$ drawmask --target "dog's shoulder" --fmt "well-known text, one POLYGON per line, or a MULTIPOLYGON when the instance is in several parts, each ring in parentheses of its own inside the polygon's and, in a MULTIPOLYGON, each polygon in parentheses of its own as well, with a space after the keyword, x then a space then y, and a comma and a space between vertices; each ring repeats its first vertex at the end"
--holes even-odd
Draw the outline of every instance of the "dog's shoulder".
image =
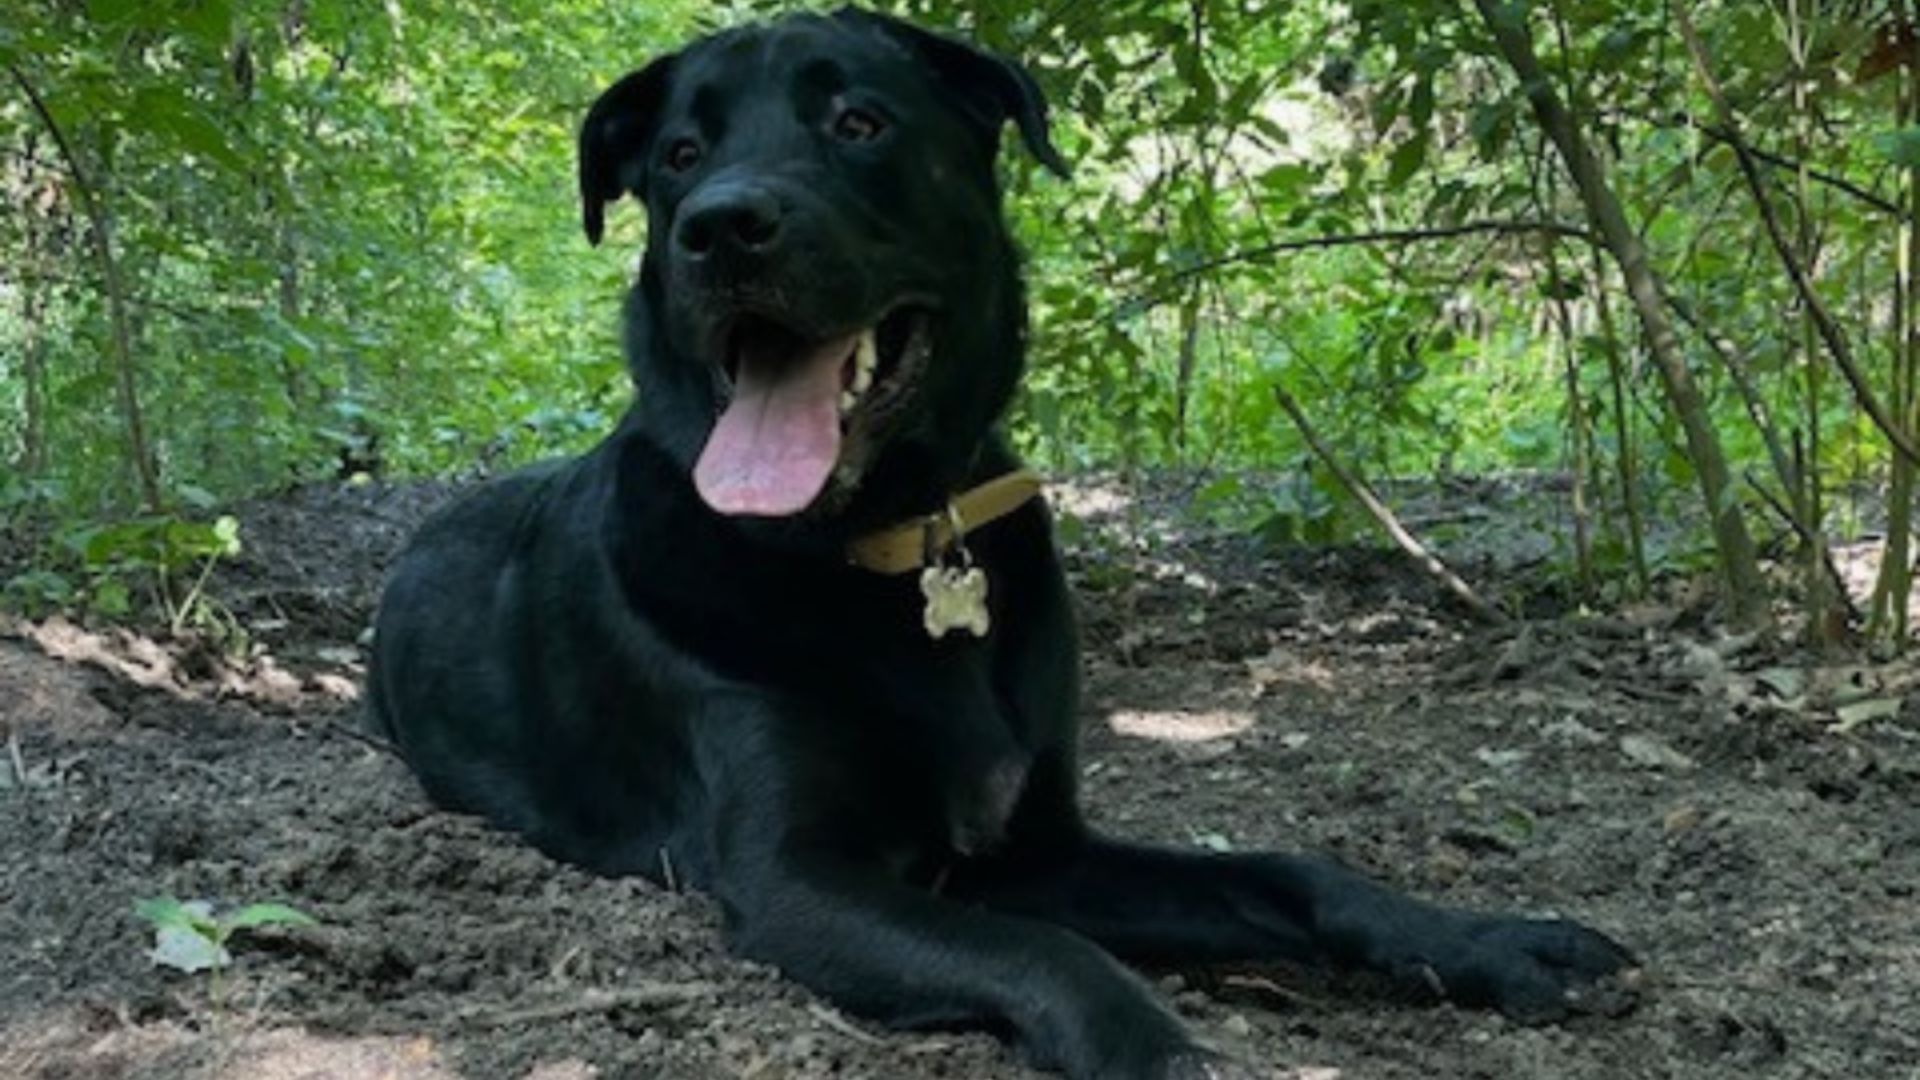
POLYGON ((576 485, 587 459, 565 458, 543 461, 478 484, 433 513, 417 530, 409 549, 433 548, 452 542, 468 542, 477 537, 506 538, 517 534, 561 493, 576 485))

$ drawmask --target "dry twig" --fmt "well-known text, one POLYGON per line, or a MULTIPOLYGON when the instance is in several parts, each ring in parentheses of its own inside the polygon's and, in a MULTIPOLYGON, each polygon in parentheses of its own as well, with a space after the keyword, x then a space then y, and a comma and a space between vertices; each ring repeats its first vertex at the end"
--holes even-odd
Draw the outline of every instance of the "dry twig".
POLYGON ((1509 621, 1507 615, 1486 601, 1417 539, 1363 481, 1348 471, 1322 442, 1295 400, 1283 389, 1276 386, 1273 391, 1277 402, 1288 415, 1316 457, 1326 465, 1344 489, 1362 505, 1394 543, 1418 565, 1452 594, 1480 621, 1499 626, 1509 621))
POLYGON ((643 983, 615 990, 591 989, 559 1001, 515 1009, 465 1009, 456 1015, 456 1022, 465 1027, 494 1028, 546 1023, 627 1008, 654 1008, 691 1002, 714 996, 718 992, 715 984, 704 982, 682 983, 643 983))

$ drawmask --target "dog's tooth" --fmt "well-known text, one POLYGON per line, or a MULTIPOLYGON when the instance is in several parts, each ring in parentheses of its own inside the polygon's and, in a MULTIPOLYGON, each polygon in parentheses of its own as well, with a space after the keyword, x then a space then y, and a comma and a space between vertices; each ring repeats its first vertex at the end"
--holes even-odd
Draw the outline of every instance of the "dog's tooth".
POLYGON ((843 417, 852 412, 858 402, 858 395, 852 391, 843 391, 839 400, 839 412, 843 417))
POLYGON ((863 393, 871 387, 878 365, 877 344, 874 330, 869 329, 860 336, 856 353, 856 364, 853 389, 856 394, 863 393))

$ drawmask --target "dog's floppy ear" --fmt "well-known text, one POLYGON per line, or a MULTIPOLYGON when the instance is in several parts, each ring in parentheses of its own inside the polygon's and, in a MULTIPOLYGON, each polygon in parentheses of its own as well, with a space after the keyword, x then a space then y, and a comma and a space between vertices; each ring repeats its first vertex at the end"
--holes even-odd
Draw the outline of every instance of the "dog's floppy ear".
POLYGON ((579 134, 579 180, 584 230, 591 244, 598 245, 604 233, 605 207, 630 190, 640 195, 646 173, 646 152, 665 97, 676 56, 669 54, 622 78, 598 98, 590 108, 579 134))
POLYGON ((945 84, 954 89, 969 112, 979 119, 996 140, 1001 126, 1010 119, 1015 123, 1027 148, 1038 161, 1061 178, 1070 177, 1070 169, 1050 140, 1047 103, 1042 91, 1026 69, 1014 61, 892 17, 850 7, 839 10, 837 17, 876 26, 925 61, 945 84))

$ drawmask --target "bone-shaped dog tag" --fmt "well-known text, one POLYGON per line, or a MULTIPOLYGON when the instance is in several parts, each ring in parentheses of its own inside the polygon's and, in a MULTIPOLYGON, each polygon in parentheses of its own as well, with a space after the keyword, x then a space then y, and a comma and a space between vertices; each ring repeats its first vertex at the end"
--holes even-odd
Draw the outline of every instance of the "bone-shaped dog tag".
POLYGON ((988 579, 986 573, 976 566, 958 567, 929 566, 921 573, 920 584, 925 599, 924 626, 930 637, 939 640, 952 630, 963 629, 977 637, 984 637, 991 626, 987 604, 988 579))

